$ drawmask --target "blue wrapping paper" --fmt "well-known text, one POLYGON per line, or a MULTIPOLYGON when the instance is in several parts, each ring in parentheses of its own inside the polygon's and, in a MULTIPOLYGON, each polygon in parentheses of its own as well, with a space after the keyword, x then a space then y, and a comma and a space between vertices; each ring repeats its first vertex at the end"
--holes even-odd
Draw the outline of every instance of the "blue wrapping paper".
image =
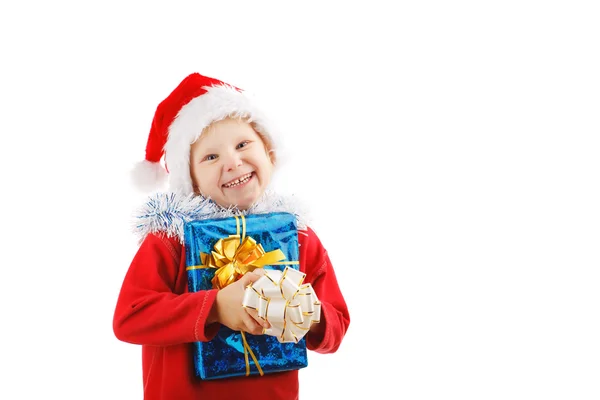
MULTIPOLYGON (((194 363, 196 376, 206 380, 247 375, 243 343, 240 332, 222 326, 213 340, 206 342, 194 342, 194 363)), ((294 215, 287 213, 271 213, 267 214, 245 216, 246 235, 251 237, 264 247, 265 253, 279 248, 286 257, 285 261, 298 261, 298 241, 296 219, 294 215)), ((275 336, 263 335, 253 335, 245 333, 247 343, 255 354, 262 369, 265 374, 303 368, 307 366, 307 351, 304 337, 297 343, 280 343, 275 336)), ((200 253, 210 253, 218 240, 236 234, 239 226, 233 216, 228 218, 186 222, 184 226, 184 240, 186 252, 186 267, 202 265, 200 253)), ((187 270, 189 292, 212 289, 211 281, 216 271, 214 268, 199 268, 187 270)), ((249 357, 251 375, 260 374, 253 360, 249 357)), ((263 268, 283 271, 287 265, 271 265, 263 268)), ((292 265, 291 268, 298 269, 298 265, 292 265)))

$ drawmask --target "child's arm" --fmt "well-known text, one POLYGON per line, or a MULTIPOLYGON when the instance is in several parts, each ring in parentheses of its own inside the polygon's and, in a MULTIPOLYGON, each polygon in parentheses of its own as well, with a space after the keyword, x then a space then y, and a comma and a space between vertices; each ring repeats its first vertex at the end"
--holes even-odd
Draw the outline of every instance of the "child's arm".
POLYGON ((308 234, 301 247, 301 257, 305 257, 306 278, 304 283, 310 283, 321 303, 321 313, 320 322, 312 326, 306 337, 307 348, 320 353, 334 353, 340 345, 350 323, 350 319, 348 309, 338 284, 332 264, 326 251, 314 232, 309 227, 306 232, 308 234))
POLYGON ((185 275, 185 258, 181 255, 182 247, 176 240, 162 236, 150 234, 145 238, 133 260, 123 283, 117 303, 113 321, 114 332, 118 339, 130 343, 163 346, 198 341, 208 341, 216 335, 220 325, 207 323, 207 319, 215 321, 213 306, 217 293, 216 289, 191 293, 176 294, 176 285, 181 285, 181 280, 185 275))

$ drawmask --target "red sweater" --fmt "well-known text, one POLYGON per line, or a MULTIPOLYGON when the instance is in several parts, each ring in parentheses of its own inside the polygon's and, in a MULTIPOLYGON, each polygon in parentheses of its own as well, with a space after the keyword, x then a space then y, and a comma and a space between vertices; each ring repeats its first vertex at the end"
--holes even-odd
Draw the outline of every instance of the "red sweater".
MULTIPOLYGON (((262 400, 279 399, 298 399, 298 371, 204 381, 194 375, 192 342, 210 340, 217 334, 220 324, 206 325, 206 320, 214 303, 217 291, 211 290, 189 293, 187 289, 187 277, 185 263, 185 251, 178 239, 161 235, 149 234, 142 243, 125 277, 117 303, 113 323, 114 333, 119 340, 142 345, 142 358, 144 393, 144 400, 231 399, 257 398, 262 400)), ((311 283, 322 305, 320 324, 324 325, 324 333, 309 332, 306 336, 307 349, 322 353, 332 353, 338 349, 350 323, 349 313, 327 253, 316 235, 310 228, 298 234, 300 270, 307 274, 304 283, 311 283)))

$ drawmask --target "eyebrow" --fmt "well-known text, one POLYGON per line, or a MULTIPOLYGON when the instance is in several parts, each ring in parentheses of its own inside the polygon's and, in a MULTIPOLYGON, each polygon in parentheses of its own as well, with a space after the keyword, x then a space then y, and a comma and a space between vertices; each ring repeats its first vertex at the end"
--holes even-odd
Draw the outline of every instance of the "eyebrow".
POLYGON ((218 150, 214 148, 209 148, 204 150, 200 153, 203 154, 209 154, 218 153, 218 150))

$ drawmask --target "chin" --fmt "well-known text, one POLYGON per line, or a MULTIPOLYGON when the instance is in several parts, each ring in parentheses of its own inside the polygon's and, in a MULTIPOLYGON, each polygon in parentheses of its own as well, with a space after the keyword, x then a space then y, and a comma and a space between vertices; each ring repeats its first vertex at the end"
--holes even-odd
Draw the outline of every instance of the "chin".
POLYGON ((251 206, 258 200, 258 197, 254 197, 256 198, 248 199, 240 199, 235 203, 239 209, 244 210, 248 209, 251 206))
POLYGON ((246 210, 255 202, 238 202, 237 204, 237 208, 239 208, 241 210, 246 210))

